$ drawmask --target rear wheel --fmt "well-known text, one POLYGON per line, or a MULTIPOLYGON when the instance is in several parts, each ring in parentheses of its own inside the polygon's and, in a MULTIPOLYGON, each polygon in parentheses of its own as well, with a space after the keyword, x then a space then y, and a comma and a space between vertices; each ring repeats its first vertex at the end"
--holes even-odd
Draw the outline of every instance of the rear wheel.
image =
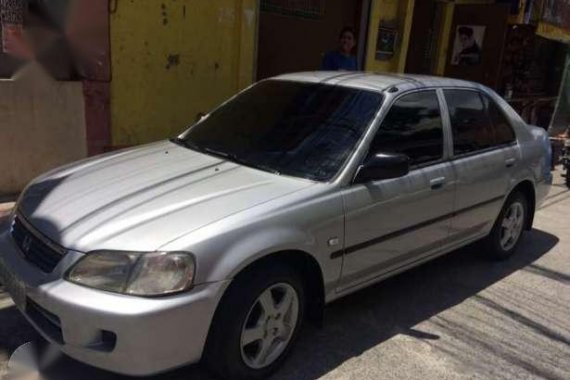
POLYGON ((205 352, 205 362, 209 369, 224 379, 264 379, 280 366, 291 349, 303 320, 305 300, 302 280, 295 271, 285 265, 273 264, 275 265, 260 267, 236 278, 221 301, 215 316, 205 352))
POLYGON ((528 201, 524 194, 520 192, 516 192, 508 198, 490 234, 487 238, 486 243, 489 255, 496 259, 506 259, 513 255, 519 244, 525 228, 528 216, 528 201))

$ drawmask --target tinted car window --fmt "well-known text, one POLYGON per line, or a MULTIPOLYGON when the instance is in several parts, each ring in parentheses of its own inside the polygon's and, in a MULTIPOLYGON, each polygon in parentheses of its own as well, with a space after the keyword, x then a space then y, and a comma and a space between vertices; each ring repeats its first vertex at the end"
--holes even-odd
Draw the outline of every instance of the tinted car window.
POLYGON ((482 99, 478 92, 474 91, 460 90, 445 90, 444 92, 449 111, 453 135, 454 153, 459 155, 473 152, 491 147, 495 144, 493 129, 484 104, 482 99))
POLYGON ((485 104, 486 102, 489 117, 493 126, 494 133, 495 137, 495 144, 499 145, 503 145, 511 143, 515 141, 515 134, 512 127, 503 113, 496 104, 495 102, 487 97, 485 97, 485 104))
POLYGON ((443 134, 441 114, 437 95, 435 91, 422 91, 403 96, 393 104, 378 130, 371 147, 370 153, 401 153, 410 156, 412 166, 442 159, 443 155, 443 134))
POLYGON ((242 164, 280 173, 321 181, 329 180, 339 171, 379 109, 383 96, 379 93, 333 85, 271 80, 259 83, 221 106, 185 133, 179 141, 189 147, 224 157, 242 164))

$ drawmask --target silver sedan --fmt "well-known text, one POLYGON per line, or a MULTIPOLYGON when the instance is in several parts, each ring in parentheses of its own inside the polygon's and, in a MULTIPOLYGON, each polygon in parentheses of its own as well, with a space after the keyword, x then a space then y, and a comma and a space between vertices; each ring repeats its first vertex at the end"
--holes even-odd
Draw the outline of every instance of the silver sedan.
POLYGON ((8 228, 0 234, 0 277, 22 313, 43 336, 71 357, 94 366, 127 375, 150 375, 202 360, 221 377, 235 379, 264 378, 283 362, 305 320, 320 321, 326 303, 480 239, 481 254, 504 260, 514 254, 524 231, 532 227, 534 211, 549 191, 551 149, 543 129, 526 125, 505 101, 485 86, 458 80, 414 76, 319 72, 284 75, 255 84, 211 112, 177 138, 85 160, 47 173, 33 181, 22 193, 8 228))

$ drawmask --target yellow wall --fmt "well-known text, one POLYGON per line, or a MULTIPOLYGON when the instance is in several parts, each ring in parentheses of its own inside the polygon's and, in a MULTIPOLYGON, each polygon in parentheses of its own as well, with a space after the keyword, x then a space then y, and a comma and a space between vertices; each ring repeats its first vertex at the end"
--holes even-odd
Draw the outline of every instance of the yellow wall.
POLYGON ((536 33, 540 36, 549 39, 559 41, 565 43, 570 43, 570 29, 564 29, 554 25, 549 24, 541 21, 538 25, 536 33))
POLYGON ((255 37, 257 26, 257 11, 256 0, 148 0, 111 1, 111 55, 112 59, 111 112, 112 145, 130 145, 152 141, 175 135, 195 120, 198 113, 207 111, 252 82, 254 69, 255 37))
POLYGON ((372 0, 370 13, 369 26, 369 31, 367 45, 367 53, 365 69, 369 71, 403 72, 405 68, 408 47, 413 17, 413 12, 415 0, 372 0), (398 42, 394 56, 388 60, 378 60, 375 58, 378 30, 381 22, 395 22, 398 28, 398 42))

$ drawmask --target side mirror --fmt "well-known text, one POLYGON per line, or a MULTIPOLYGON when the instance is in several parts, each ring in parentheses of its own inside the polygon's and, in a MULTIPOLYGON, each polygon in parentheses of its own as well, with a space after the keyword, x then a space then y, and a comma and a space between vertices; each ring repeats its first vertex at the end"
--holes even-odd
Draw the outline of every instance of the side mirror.
POLYGON ((410 165, 410 160, 408 156, 403 154, 390 154, 378 153, 369 156, 360 167, 357 172, 353 182, 356 183, 364 183, 372 181, 397 178, 405 176, 409 173, 410 165))

